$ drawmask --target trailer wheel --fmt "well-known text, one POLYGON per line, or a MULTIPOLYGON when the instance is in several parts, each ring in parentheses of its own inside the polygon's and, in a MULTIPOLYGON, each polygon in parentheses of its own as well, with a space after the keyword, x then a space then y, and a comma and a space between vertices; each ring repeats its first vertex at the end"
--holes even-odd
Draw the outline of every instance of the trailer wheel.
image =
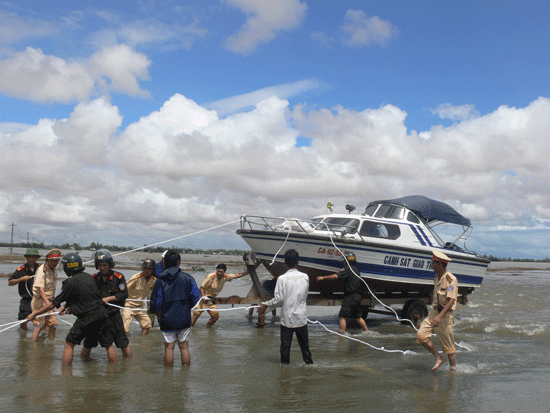
POLYGON ((428 315, 428 311, 426 303, 422 300, 417 299, 412 301, 407 302, 404 307, 405 312, 404 313, 405 318, 411 320, 415 327, 419 328, 424 318, 428 315))

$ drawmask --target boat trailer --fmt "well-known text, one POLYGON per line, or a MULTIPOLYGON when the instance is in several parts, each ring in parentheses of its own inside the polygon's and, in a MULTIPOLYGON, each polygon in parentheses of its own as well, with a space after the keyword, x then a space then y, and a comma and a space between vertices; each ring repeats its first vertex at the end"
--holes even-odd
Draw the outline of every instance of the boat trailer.
MULTIPOLYGON (((385 293, 377 294, 377 299, 387 306, 400 305, 401 309, 394 309, 400 318, 405 318, 411 320, 418 329, 422 321, 428 315, 428 306, 431 300, 431 296, 427 296, 419 293, 405 293, 401 292, 393 293, 385 293)), ((243 257, 249 274, 252 281, 252 286, 246 297, 241 297, 234 295, 227 297, 216 297, 214 300, 216 304, 230 305, 241 304, 260 304, 274 297, 263 287, 256 270, 262 263, 256 258, 254 253, 246 253, 243 257)), ((341 306, 344 296, 342 292, 332 292, 328 293, 309 293, 306 303, 311 306, 341 306)), ((393 312, 387 309, 382 310, 374 307, 379 304, 375 298, 370 295, 362 300, 362 316, 365 320, 370 312, 372 313, 395 316, 393 312)), ((459 297, 459 301, 466 299, 466 295, 459 297)))

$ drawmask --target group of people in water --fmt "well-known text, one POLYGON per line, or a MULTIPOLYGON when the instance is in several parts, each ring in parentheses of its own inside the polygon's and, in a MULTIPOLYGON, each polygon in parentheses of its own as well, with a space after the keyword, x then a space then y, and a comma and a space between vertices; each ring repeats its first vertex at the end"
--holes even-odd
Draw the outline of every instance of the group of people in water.
MULTIPOLYGON (((211 316, 206 325, 211 327, 220 317, 214 300, 226 282, 243 277, 249 272, 226 275, 227 266, 218 264, 215 272, 207 275, 199 289, 193 277, 180 269, 181 257, 176 250, 165 250, 159 263, 149 258, 143 261, 141 272, 132 276, 128 282, 122 274, 114 270, 115 263, 110 252, 104 248, 97 251, 92 256, 97 273, 87 274, 80 255, 73 252, 61 256, 61 250, 54 249, 45 254, 45 262, 41 266, 36 261, 41 257, 37 249, 30 248, 25 253, 26 263, 17 269, 8 281, 10 286, 18 285, 21 298, 18 317, 21 329, 27 331, 29 321, 34 325, 32 340, 37 341, 42 331, 48 330, 48 338, 55 338, 58 315, 71 314, 77 317, 66 338, 62 361, 64 365, 72 364, 75 346, 83 343, 81 357, 87 361, 91 359, 91 350, 99 345, 105 349, 109 363, 117 363, 116 345, 125 357, 132 357, 128 335, 133 317, 140 323, 142 335, 148 334, 157 316, 165 347, 164 366, 174 366, 174 350, 177 342, 183 365, 190 365, 188 341, 190 331, 204 310, 211 316), (68 278, 64 280, 59 294, 55 296, 57 275, 61 266, 68 278)), ((306 305, 309 288, 309 276, 298 270, 299 256, 297 250, 291 249, 285 252, 284 258, 288 271, 276 279, 272 299, 264 302, 258 307, 259 319, 258 327, 262 327, 266 312, 281 307, 280 330, 280 352, 282 364, 289 364, 292 336, 296 334, 305 364, 313 364, 308 337, 306 305)), ((436 362, 432 370, 438 369, 445 361, 431 343, 431 336, 436 333, 449 360, 452 372, 456 369, 456 353, 452 328, 457 299, 457 280, 446 268, 451 259, 439 250, 433 250, 434 288, 431 310, 417 333, 417 341, 435 356, 436 362)), ((341 272, 316 278, 317 282, 340 279, 344 284, 344 298, 339 315, 340 334, 347 329, 346 319, 354 319, 364 331, 369 331, 361 313, 362 287, 355 254, 346 252, 344 256, 345 265, 341 272)))

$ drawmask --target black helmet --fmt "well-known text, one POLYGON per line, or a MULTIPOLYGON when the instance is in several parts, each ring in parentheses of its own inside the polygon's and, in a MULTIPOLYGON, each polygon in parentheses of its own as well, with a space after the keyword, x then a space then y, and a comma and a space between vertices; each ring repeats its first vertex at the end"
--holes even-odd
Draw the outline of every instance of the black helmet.
POLYGON ((101 263, 108 263, 110 269, 112 269, 115 265, 115 263, 111 254, 107 249, 101 249, 97 251, 96 251, 94 255, 94 258, 95 268, 98 269, 98 264, 101 263))
POLYGON ((77 254, 72 252, 67 254, 62 257, 61 262, 63 266, 63 270, 67 275, 84 271, 85 268, 82 261, 81 257, 77 254))
POLYGON ((344 254, 345 257, 347 261, 350 265, 355 265, 357 262, 356 255, 352 252, 347 252, 347 250, 344 254))
POLYGON ((145 259, 142 264, 142 269, 154 269, 156 268, 156 264, 155 260, 151 259, 145 259))

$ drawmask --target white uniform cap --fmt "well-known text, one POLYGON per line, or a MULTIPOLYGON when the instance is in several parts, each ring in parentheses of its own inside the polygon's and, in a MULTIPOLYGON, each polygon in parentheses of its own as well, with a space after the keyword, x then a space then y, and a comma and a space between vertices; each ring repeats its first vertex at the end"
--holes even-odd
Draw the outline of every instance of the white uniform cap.
POLYGON ((434 258, 436 258, 443 261, 450 262, 452 261, 447 255, 442 252, 435 249, 432 251, 434 258))

